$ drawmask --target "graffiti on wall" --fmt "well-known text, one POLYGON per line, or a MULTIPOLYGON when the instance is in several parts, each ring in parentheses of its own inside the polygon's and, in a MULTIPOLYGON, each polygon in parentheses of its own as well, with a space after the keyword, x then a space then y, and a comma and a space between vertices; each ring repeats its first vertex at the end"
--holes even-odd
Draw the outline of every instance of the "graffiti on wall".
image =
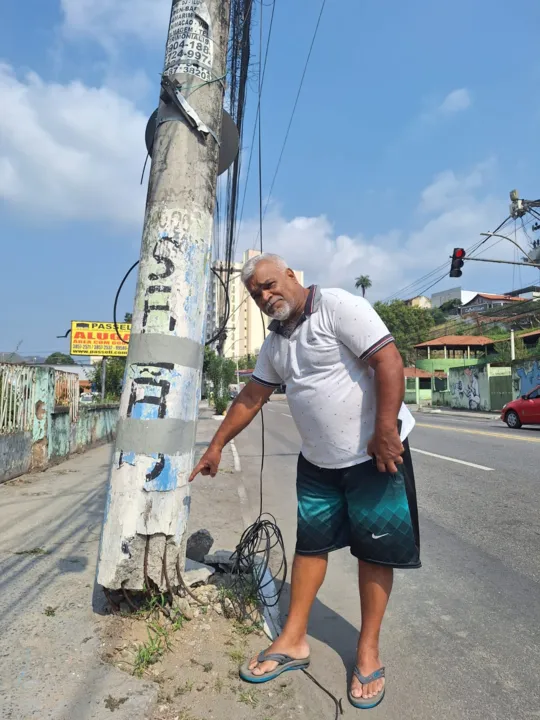
POLYGON ((513 371, 514 388, 517 392, 519 396, 525 395, 540 385, 540 361, 534 360, 535 361, 524 362, 518 366, 514 366, 513 371))
POLYGON ((489 389, 487 373, 485 368, 472 367, 458 368, 450 368, 449 375, 450 403, 452 407, 473 410, 485 410, 489 409, 489 389))

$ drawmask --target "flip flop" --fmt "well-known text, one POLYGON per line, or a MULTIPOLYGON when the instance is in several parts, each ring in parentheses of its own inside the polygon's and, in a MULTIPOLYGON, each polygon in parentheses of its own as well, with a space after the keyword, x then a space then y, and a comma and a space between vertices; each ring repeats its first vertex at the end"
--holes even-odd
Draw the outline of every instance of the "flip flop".
POLYGON ((289 671, 307 669, 310 664, 310 657, 302 659, 295 659, 287 655, 278 653, 270 653, 266 654, 266 651, 262 651, 257 658, 257 662, 261 663, 265 661, 274 661, 279 664, 275 669, 261 675, 255 675, 249 668, 250 660, 246 661, 240 668, 240 677, 245 681, 251 683, 263 683, 275 679, 283 673, 289 671))
MULTIPOLYGON (((355 708, 362 709, 372 709, 381 703, 385 694, 385 686, 377 694, 370 698, 358 698, 353 696, 349 687, 348 696, 349 701, 355 708)), ((368 676, 363 676, 360 672, 357 666, 355 666, 353 673, 360 682, 365 685, 375 680, 385 677, 385 669, 383 666, 368 676)))

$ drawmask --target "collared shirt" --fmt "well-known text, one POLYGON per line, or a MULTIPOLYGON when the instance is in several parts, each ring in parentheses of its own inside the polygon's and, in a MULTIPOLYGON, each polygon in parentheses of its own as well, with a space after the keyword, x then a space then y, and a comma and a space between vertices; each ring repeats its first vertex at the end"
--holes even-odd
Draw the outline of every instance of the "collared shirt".
MULTIPOLYGON (((366 300, 340 289, 321 289, 312 285, 302 315, 293 327, 274 320, 269 327, 270 332, 261 349, 252 379, 265 386, 276 387, 285 383, 291 413, 302 439, 302 453, 307 460, 322 468, 344 468, 369 460, 367 445, 374 432, 376 409, 374 372, 367 362, 374 354, 394 340, 382 320, 366 300)), ((415 422, 404 404, 399 414, 402 440, 408 436, 415 422)))

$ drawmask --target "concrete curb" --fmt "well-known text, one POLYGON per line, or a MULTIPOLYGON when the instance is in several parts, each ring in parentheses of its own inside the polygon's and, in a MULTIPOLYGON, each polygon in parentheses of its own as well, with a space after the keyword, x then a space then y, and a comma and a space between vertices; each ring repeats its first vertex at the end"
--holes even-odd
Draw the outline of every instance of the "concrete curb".
POLYGON ((468 418, 484 421, 500 420, 500 414, 493 414, 469 412, 464 412, 448 410, 434 409, 427 409, 418 409, 414 412, 421 414, 427 414, 442 415, 451 417, 468 418))

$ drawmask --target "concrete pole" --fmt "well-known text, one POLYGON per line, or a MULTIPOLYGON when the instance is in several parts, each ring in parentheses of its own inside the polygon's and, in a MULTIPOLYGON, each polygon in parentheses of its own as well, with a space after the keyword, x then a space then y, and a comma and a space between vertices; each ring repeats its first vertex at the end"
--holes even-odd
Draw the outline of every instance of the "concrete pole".
POLYGON ((190 503, 188 478, 192 468, 205 335, 206 303, 217 178, 223 102, 230 0, 173 0, 167 43, 161 98, 147 199, 131 335, 98 562, 97 582, 105 588, 138 590, 153 584, 161 589, 178 585, 176 562, 184 569, 186 532, 190 503), (176 104, 163 102, 164 94, 176 81, 181 87, 176 104))
POLYGON ((516 353, 515 352, 515 332, 513 328, 512 328, 510 333, 511 351, 511 361, 514 361, 516 353))
POLYGON ((105 399, 106 391, 105 389, 106 381, 106 376, 107 358, 103 356, 102 360, 101 375, 101 384, 102 386, 101 391, 101 395, 102 403, 105 399))

